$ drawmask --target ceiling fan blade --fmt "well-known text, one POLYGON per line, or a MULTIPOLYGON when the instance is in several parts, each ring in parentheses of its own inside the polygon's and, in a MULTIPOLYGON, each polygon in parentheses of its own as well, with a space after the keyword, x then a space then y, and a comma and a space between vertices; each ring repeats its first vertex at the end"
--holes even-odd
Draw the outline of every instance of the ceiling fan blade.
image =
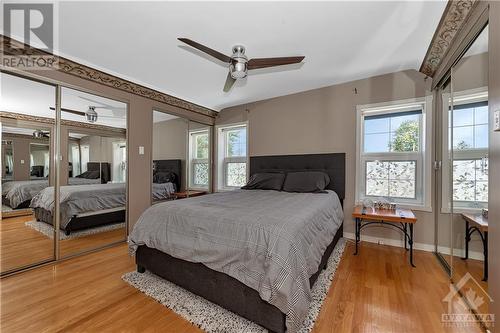
POLYGON ((208 47, 191 40, 186 38, 178 38, 178 40, 183 42, 193 47, 218 59, 223 62, 227 63, 231 63, 231 58, 222 53, 219 52, 208 47))
POLYGON ((224 92, 229 92, 234 84, 236 80, 237 79, 232 78, 230 73, 229 72, 223 89, 224 92))
POLYGON ((248 61, 247 65, 249 70, 263 68, 292 64, 299 63, 306 57, 303 56, 299 56, 295 57, 288 57, 266 58, 255 58, 248 61))
MULTIPOLYGON (((61 111, 71 113, 82 116, 85 116, 85 112, 63 108, 61 108, 61 111)), ((55 108, 54 107, 50 107, 51 110, 55 110, 55 108)))

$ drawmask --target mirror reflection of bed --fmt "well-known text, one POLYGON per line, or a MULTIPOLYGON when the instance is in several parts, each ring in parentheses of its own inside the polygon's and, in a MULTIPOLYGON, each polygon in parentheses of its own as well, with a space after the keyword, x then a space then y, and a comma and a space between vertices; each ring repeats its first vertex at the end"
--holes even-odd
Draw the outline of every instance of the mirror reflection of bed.
MULTIPOLYGON (((97 121, 90 126, 74 126, 71 122, 61 127, 66 161, 61 168, 60 208, 60 249, 62 257, 68 256, 91 249, 122 241, 126 238, 126 183, 127 167, 126 126, 127 114, 126 104, 113 100, 66 88, 62 92, 62 119, 73 121, 88 123, 87 113, 81 114, 72 111, 87 112, 90 107, 98 113, 97 121), (81 107, 75 108, 75 100, 81 103, 81 107)), ((39 225, 45 230, 52 228, 50 215, 47 219, 47 206, 42 197, 47 194, 42 192, 40 201, 35 204, 35 212, 39 225)))
POLYGON ((189 126, 188 120, 174 115, 158 111, 153 111, 153 144, 152 148, 153 154, 152 168, 153 168, 152 186, 151 190, 152 198, 152 202, 155 203, 177 199, 179 195, 186 193, 186 179, 187 141, 189 126))
POLYGON ((2 145, 2 208, 0 226, 0 269, 2 273, 38 263, 52 260, 54 256, 54 241, 30 228, 25 224, 33 220, 33 214, 30 204, 32 198, 42 189, 49 186, 54 181, 50 156, 53 152, 51 148, 53 141, 55 112, 49 109, 55 102, 55 90, 54 86, 0 73, 1 82, 2 110, 0 114, 2 145))
POLYGON ((1 273, 54 259, 57 239, 54 228, 56 205, 60 210, 59 247, 59 257, 65 257, 126 240, 127 145, 126 141, 127 107, 125 103, 67 88, 62 88, 60 139, 61 162, 59 166, 60 198, 59 203, 55 203, 55 169, 52 164, 55 144, 55 94, 54 87, 23 78, 2 73, 2 103, 6 111, 1 111, 2 143, 2 212, 0 226, 1 273), (91 118, 87 113, 90 109, 95 111, 91 118))

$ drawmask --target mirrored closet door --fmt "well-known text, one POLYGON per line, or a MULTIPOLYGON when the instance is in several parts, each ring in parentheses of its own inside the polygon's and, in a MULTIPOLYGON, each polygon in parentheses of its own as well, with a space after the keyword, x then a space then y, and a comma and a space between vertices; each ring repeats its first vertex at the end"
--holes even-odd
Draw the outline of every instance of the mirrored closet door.
POLYGON ((187 171, 188 151, 187 146, 189 126, 189 121, 181 117, 167 113, 155 110, 153 113, 153 131, 152 150, 153 154, 152 169, 153 169, 152 178, 151 199, 153 204, 161 202, 183 198, 188 196, 187 185, 187 171))
MULTIPOLYGON (((61 109, 61 143, 62 161, 60 169, 60 182, 59 233, 61 258, 125 240, 127 234, 126 219, 127 199, 127 142, 126 138, 127 120, 127 105, 121 102, 69 88, 62 88, 61 109)), ((48 214, 47 206, 41 205, 35 208, 40 225, 51 228, 45 219, 48 214)))
POLYGON ((473 301, 469 306, 478 313, 488 313, 488 296, 484 294, 488 289, 488 273, 487 258, 495 258, 495 253, 488 253, 487 241, 488 227, 488 151, 489 147, 488 138, 490 130, 488 104, 488 27, 487 25, 457 64, 452 69, 451 75, 452 81, 452 101, 448 113, 449 150, 452 157, 452 165, 446 169, 450 171, 451 192, 448 196, 451 207, 451 213, 453 217, 452 232, 453 255, 452 278, 455 283, 463 282, 465 290, 470 290, 471 295, 482 297, 483 302, 474 302, 475 297, 469 299, 473 301))
MULTIPOLYGON (((1 108, 0 113, 2 148, 2 208, 0 226, 0 270, 3 274, 55 259, 55 241, 53 230, 42 232, 38 229, 36 218, 32 206, 33 200, 38 200, 40 192, 54 185, 54 179, 55 169, 53 163, 55 156, 55 114, 54 107, 56 99, 56 86, 1 72, 0 76, 1 84, 1 108)), ((45 199, 49 202, 54 202, 54 191, 46 195, 45 199)), ((48 220, 53 224, 53 218, 49 215, 48 220)))
POLYGON ((435 209, 436 252, 448 274, 451 275, 452 262, 453 258, 452 251, 452 225, 451 206, 449 198, 451 187, 449 170, 452 157, 450 149, 448 148, 449 142, 447 119, 449 115, 447 111, 452 102, 451 85, 451 80, 448 80, 446 84, 440 89, 439 94, 443 111, 436 114, 435 120, 437 125, 436 132, 436 161, 440 161, 441 165, 437 169, 435 184, 435 205, 438 209, 435 209))

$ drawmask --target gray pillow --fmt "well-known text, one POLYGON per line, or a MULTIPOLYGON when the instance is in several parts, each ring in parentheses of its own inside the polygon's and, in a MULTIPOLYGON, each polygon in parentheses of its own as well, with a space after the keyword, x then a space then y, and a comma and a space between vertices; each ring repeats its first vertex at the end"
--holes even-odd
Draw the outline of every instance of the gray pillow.
POLYGON ((280 191, 283 185, 285 178, 285 174, 281 172, 268 172, 266 173, 256 173, 251 176, 249 181, 248 181, 247 185, 243 186, 242 189, 250 190, 254 189, 269 190, 273 190, 280 191))
POLYGON ((306 193, 317 192, 324 193, 325 188, 329 185, 330 181, 330 177, 325 172, 321 171, 298 171, 296 172, 288 172, 285 179, 282 190, 288 192, 295 192, 306 193))

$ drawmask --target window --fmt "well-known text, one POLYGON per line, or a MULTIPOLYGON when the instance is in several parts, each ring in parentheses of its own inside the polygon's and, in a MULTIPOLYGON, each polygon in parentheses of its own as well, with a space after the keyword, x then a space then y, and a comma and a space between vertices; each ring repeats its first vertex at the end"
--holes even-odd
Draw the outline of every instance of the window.
POLYGON ((209 132, 205 129, 200 131, 191 131, 189 136, 190 152, 190 166, 189 171, 190 177, 189 176, 190 188, 198 188, 207 189, 209 180, 209 132))
POLYGON ((430 107, 430 97, 425 99, 358 107, 358 132, 356 194, 356 201, 360 202, 366 198, 376 199, 382 197, 399 204, 415 206, 430 209, 430 195, 426 192, 430 182, 430 176, 426 162, 431 158, 426 156, 429 147, 425 147, 427 133, 426 128, 430 128, 430 123, 426 117, 426 107, 430 107))
POLYGON ((485 87, 472 91, 458 92, 454 94, 453 103, 453 109, 448 95, 443 98, 443 109, 448 111, 448 116, 445 122, 444 127, 447 132, 447 142, 442 143, 448 152, 453 148, 453 155, 452 177, 449 176, 450 166, 447 160, 443 160, 443 212, 450 212, 449 191, 452 190, 453 206, 460 209, 481 208, 486 208, 488 199, 488 95, 485 87), (450 185, 450 177, 452 182, 450 185))
POLYGON ((218 162, 218 189, 231 189, 238 188, 246 184, 247 180, 247 129, 246 124, 237 124, 218 128, 218 162))

